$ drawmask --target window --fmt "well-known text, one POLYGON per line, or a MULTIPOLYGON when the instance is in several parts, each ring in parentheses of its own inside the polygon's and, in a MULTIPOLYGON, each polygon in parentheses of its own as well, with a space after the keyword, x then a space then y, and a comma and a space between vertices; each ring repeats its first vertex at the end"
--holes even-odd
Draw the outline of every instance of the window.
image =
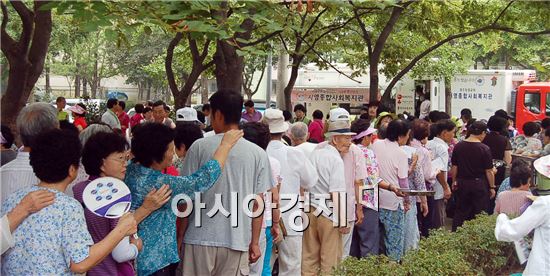
POLYGON ((542 111, 540 110, 541 102, 541 96, 539 92, 538 91, 534 92, 526 92, 525 95, 524 101, 524 105, 529 111, 533 113, 538 114, 542 111))
POLYGON ((546 116, 550 116, 550 93, 546 93, 546 116))

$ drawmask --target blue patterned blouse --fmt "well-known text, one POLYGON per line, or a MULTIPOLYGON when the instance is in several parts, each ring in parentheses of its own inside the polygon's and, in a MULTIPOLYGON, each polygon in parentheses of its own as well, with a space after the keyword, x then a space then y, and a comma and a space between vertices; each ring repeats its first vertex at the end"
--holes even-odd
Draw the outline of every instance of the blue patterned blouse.
POLYGON ((56 190, 37 186, 32 186, 20 190, 10 195, 2 205, 2 216, 9 212, 20 202, 22 198, 30 192, 40 190, 48 190, 55 194, 55 202, 36 213, 32 214, 23 221, 14 232, 15 246, 7 251, 2 257, 2 275, 77 275, 70 271, 70 262, 79 263, 88 258, 90 247, 94 244, 87 228, 82 205, 76 200, 56 190))
MULTIPOLYGON (((137 259, 137 269, 138 275, 143 276, 149 275, 169 265, 180 261, 178 254, 176 231, 176 217, 171 208, 171 200, 162 207, 151 214, 142 221, 139 225, 138 233, 143 242, 143 248, 137 259)), ((136 163, 130 162, 127 168, 125 182, 130 189, 132 196, 132 208, 136 209, 142 205, 145 198, 149 191, 154 188, 158 189, 164 184, 169 185, 172 190, 172 198, 179 194, 185 194, 194 199, 194 192, 201 192, 210 188, 214 185, 221 174, 221 168, 219 163, 215 160, 210 160, 196 172, 189 176, 174 176, 162 174, 160 171, 145 167, 136 163)))

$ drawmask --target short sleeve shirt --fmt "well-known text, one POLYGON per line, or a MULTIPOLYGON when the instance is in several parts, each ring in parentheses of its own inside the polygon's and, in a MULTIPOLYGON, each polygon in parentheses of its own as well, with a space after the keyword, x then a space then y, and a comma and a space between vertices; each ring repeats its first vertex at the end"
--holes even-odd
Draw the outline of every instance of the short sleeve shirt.
MULTIPOLYGON (((125 182, 128 186, 132 195, 132 208, 136 209, 140 206, 142 206, 146 196, 153 188, 158 189, 164 184, 168 185, 172 191, 173 196, 184 194, 193 199, 194 193, 203 191, 212 187, 222 172, 219 163, 214 160, 208 160, 204 165, 194 171, 189 176, 181 177, 164 174, 159 171, 145 167, 139 164, 132 162, 128 165, 126 173, 125 182)), ((145 246, 139 254, 137 260, 138 275, 149 275, 173 263, 179 262, 176 232, 176 217, 171 207, 171 204, 167 203, 149 215, 139 224, 138 233, 145 246)))
MULTIPOLYGON (((446 174, 448 170, 449 156, 449 147, 447 143, 441 139, 437 137, 435 137, 426 144, 426 148, 430 151, 432 158, 432 168, 440 171, 445 173, 445 179, 447 176, 446 174)), ((444 195, 444 191, 441 183, 436 179, 434 186, 435 196, 434 194, 434 199, 437 200, 443 199, 444 195)))
MULTIPOLYGON (((377 158, 381 178, 389 184, 399 185, 399 179, 408 179, 408 160, 407 155, 403 149, 399 147, 398 143, 390 141, 387 139, 379 140, 374 143, 372 148, 377 158)), ((379 208, 395 211, 399 208, 403 209, 403 199, 399 197, 393 192, 385 190, 380 190, 380 201, 379 208)))
MULTIPOLYGON (((225 164, 222 174, 213 187, 201 194, 201 200, 205 205, 205 209, 193 211, 193 215, 189 217, 189 225, 184 240, 186 244, 229 248, 238 251, 247 251, 251 238, 251 229, 252 218, 245 214, 242 207, 245 196, 261 194, 270 189, 273 178, 267 153, 261 148, 243 138, 239 140, 231 150, 225 164), (219 212, 211 217, 206 214, 215 207, 215 198, 217 194, 221 196, 221 206, 231 214, 228 218, 219 212), (231 200, 233 194, 239 197, 235 200, 231 200)), ((221 142, 223 134, 216 135, 199 139, 193 143, 186 155, 182 172, 185 175, 191 174, 202 165, 210 160, 221 142)))
POLYGON ((111 128, 116 129, 121 129, 121 125, 119 120, 117 116, 113 111, 109 110, 107 110, 102 116, 100 121, 110 126, 111 128))
POLYGON ((339 153, 334 146, 328 145, 325 147, 318 147, 312 152, 311 161, 312 165, 317 169, 318 177, 318 182, 310 189, 311 197, 311 205, 322 210, 322 215, 328 218, 332 218, 333 210, 328 210, 328 201, 325 201, 326 205, 320 202, 322 196, 327 196, 333 192, 346 192, 346 185, 344 173, 344 163, 339 153))
POLYGON ((359 146, 365 157, 366 167, 367 171, 367 175, 364 188, 367 190, 363 193, 362 204, 366 207, 378 211, 378 200, 379 196, 378 183, 383 180, 379 177, 379 173, 378 164, 374 152, 370 149, 359 144, 359 146))
POLYGON ((491 152, 488 146, 482 143, 463 141, 457 144, 454 149, 452 159, 452 165, 458 167, 457 176, 458 179, 464 179, 485 178, 485 171, 493 167, 491 152))
POLYGON ((10 195, 2 205, 2 217, 14 208, 28 192, 44 189, 55 193, 55 201, 52 205, 48 206, 26 218, 17 228, 14 233, 15 245, 2 256, 2 275, 75 275, 70 270, 70 262, 79 263, 86 259, 89 255, 89 248, 94 244, 87 228, 82 205, 76 200, 56 190, 33 186, 20 190, 10 195))

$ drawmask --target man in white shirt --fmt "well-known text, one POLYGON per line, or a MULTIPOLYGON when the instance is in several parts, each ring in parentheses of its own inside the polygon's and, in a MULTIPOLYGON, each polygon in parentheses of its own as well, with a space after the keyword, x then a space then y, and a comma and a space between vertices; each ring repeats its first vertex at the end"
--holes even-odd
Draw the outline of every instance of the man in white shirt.
POLYGON ((445 208, 444 199, 449 199, 451 195, 451 190, 447 182, 447 176, 449 157, 448 148, 449 150, 449 144, 453 139, 455 131, 455 124, 449 119, 437 122, 435 127, 436 133, 434 133, 436 136, 426 144, 426 148, 432 153, 432 167, 441 172, 436 175, 437 180, 434 186, 435 193, 434 198, 434 207, 430 210, 431 222, 430 229, 435 229, 443 227, 445 222, 445 208))
POLYGON ((117 113, 118 112, 120 107, 117 99, 112 98, 108 100, 106 105, 107 109, 106 111, 102 116, 100 121, 108 125, 113 129, 121 129, 121 124, 118 118, 117 113))
MULTIPOLYGON (((264 114, 264 120, 269 126, 272 139, 267 148, 268 156, 278 160, 281 166, 281 175, 282 181, 280 190, 281 206, 282 212, 291 201, 291 198, 297 198, 300 194, 301 189, 310 190, 318 179, 316 170, 303 152, 295 148, 284 145, 282 141, 282 137, 289 127, 284 121, 284 117, 282 111, 277 109, 267 109, 264 114)), ((293 226, 295 220, 295 216, 301 217, 300 202, 288 211, 282 213, 283 222, 287 231, 287 235, 279 245, 279 271, 280 275, 299 275, 301 270, 302 236, 302 232, 298 231, 293 226)), ((296 222, 298 227, 302 228, 301 223, 296 222)))
POLYGON ((307 214, 309 225, 304 232, 303 241, 302 264, 302 275, 318 275, 320 270, 321 274, 329 274, 332 270, 341 260, 343 249, 342 234, 349 233, 350 229, 347 225, 345 198, 346 187, 344 165, 341 154, 348 152, 351 144, 351 137, 356 134, 350 131, 349 121, 330 121, 327 136, 328 146, 314 149, 311 158, 312 164, 316 169, 319 176, 318 181, 310 191, 310 208, 307 214), (332 210, 327 209, 332 200, 332 210))
POLYGON ((308 159, 315 148, 316 148, 317 144, 307 142, 309 135, 308 131, 308 127, 305 123, 301 122, 297 122, 292 124, 290 128, 289 134, 292 144, 295 148, 301 150, 305 154, 308 159))
POLYGON ((18 153, 17 158, 0 168, 1 184, 1 201, 4 202, 9 195, 18 190, 24 188, 37 184, 39 181, 35 175, 30 164, 29 155, 34 141, 37 136, 42 133, 59 127, 59 122, 57 118, 57 110, 52 106, 46 103, 33 103, 23 108, 19 114, 16 122, 20 137, 24 147, 22 151, 18 153))

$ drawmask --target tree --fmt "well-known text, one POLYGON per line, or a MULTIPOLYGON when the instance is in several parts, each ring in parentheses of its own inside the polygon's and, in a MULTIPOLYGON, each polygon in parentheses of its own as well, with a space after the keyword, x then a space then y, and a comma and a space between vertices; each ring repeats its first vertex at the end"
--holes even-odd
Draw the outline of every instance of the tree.
POLYGON ((245 66, 243 72, 242 89, 248 100, 251 100, 253 96, 257 93, 265 72, 266 70, 266 57, 262 55, 247 55, 245 61, 245 66), (261 72, 259 78, 256 83, 254 89, 254 76, 257 71, 261 72))
MULTIPOLYGON (((308 58, 326 68, 329 66, 347 77, 351 77, 341 72, 335 67, 331 65, 331 62, 324 58, 318 49, 325 43, 332 41, 338 41, 335 31, 341 31, 348 26, 353 19, 346 10, 346 6, 338 2, 329 2, 325 3, 318 3, 303 11, 298 8, 295 12, 291 11, 291 15, 288 20, 290 25, 280 37, 283 46, 288 53, 291 59, 291 69, 289 81, 284 89, 284 95, 285 101, 283 105, 279 104, 283 109, 289 110, 292 108, 291 101, 291 94, 297 79, 300 67, 308 58)), ((344 44, 338 44, 340 47, 344 44)))
MULTIPOLYGON (((546 10, 550 7, 547 2, 534 3, 514 2, 495 2, 463 1, 458 3, 422 1, 397 1, 391 6, 382 8, 370 5, 360 5, 353 3, 355 16, 362 32, 362 37, 366 43, 368 49, 371 84, 370 88, 372 92, 378 85, 377 73, 379 64, 383 63, 391 78, 382 99, 389 103, 392 89, 399 79, 409 72, 418 62, 440 47, 458 39, 470 37, 475 35, 494 31, 514 33, 520 35, 538 35, 550 33, 550 24, 541 10, 546 10), (396 34, 407 32, 414 40, 413 48, 400 52, 400 56, 387 56, 397 52, 387 49, 396 34), (374 19, 380 31, 368 27, 357 13, 364 9, 380 10, 381 16, 374 19), (525 14, 530 14, 527 21, 525 14)), ((374 97, 372 93, 370 101, 374 97)))
POLYGON ((1 49, 9 64, 9 71, 8 82, 6 92, 2 97, 1 102, 2 107, 1 114, 1 120, 3 124, 11 125, 13 130, 15 121, 19 112, 24 106, 31 92, 43 69, 49 43, 52 27, 51 11, 41 8, 49 2, 43 1, 34 1, 32 11, 23 1, 9 1, 10 5, 17 13, 22 23, 21 31, 19 35, 19 39, 15 40, 7 31, 7 26, 10 20, 7 3, 3 1, 0 3, 3 16, 1 26, 1 49))

